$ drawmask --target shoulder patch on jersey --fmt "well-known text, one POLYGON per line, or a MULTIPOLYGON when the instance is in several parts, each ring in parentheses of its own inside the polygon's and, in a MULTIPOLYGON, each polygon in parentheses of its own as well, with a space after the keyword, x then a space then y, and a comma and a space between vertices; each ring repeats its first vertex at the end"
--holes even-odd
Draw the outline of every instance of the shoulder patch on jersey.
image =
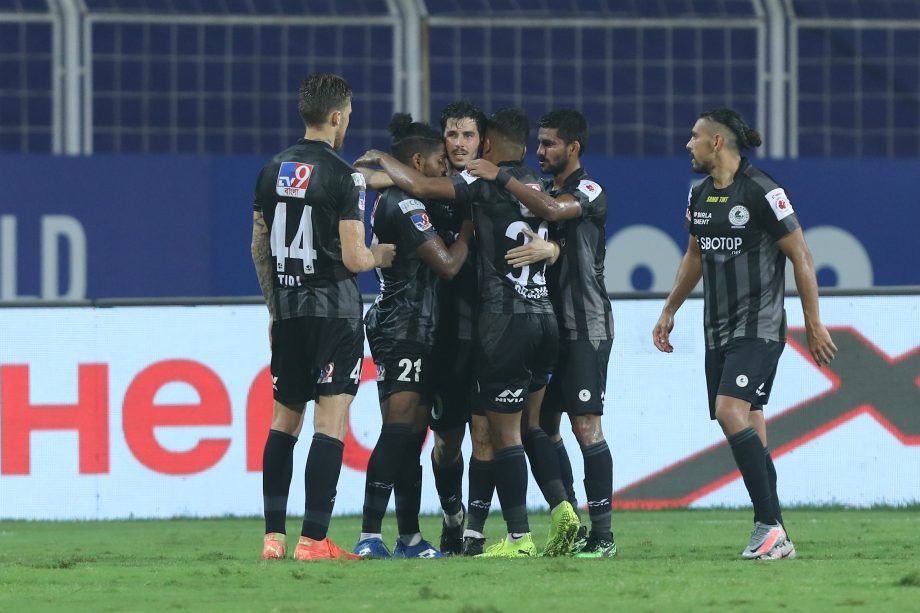
POLYGON ((304 198, 313 170, 313 165, 297 162, 282 162, 279 169, 279 173, 276 182, 276 194, 283 197, 304 198))
POLYGON ((427 213, 420 213, 412 215, 411 219, 416 228, 420 231, 425 231, 431 229, 432 225, 428 216, 427 213))
POLYGON ((781 220, 790 215, 794 212, 791 203, 782 188, 777 188, 767 193, 765 197, 768 203, 776 216, 777 220, 781 220))
POLYGON ((600 185, 593 181, 589 180, 581 180, 578 186, 578 190, 588 198, 589 202, 591 202, 600 195, 603 190, 600 185))
POLYGON ((365 178, 363 174, 359 172, 357 172, 350 174, 353 180, 355 185, 356 186, 363 190, 366 189, 366 183, 365 178))
POLYGON ((424 204, 418 200, 414 199, 406 199, 398 203, 399 207, 403 213, 407 213, 413 210, 426 210, 424 204))
POLYGON ((366 191, 362 190, 359 192, 358 203, 358 207, 359 211, 363 214, 366 209, 366 191))
POLYGON ((478 180, 478 178, 470 174, 467 170, 463 170, 459 175, 468 185, 478 180))

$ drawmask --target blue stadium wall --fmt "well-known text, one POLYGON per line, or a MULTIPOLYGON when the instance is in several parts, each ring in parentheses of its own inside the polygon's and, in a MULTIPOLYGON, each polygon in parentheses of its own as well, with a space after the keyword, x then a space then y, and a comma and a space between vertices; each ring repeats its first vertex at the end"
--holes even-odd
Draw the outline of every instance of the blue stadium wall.
MULTIPOLYGON (((252 191, 256 175, 265 158, 249 156, 117 156, 69 157, 0 155, 0 173, 4 178, 0 204, 0 288, 3 300, 34 297, 74 299, 245 296, 259 293, 249 254, 252 191)), ((824 287, 846 286, 847 271, 870 265, 867 286, 920 285, 920 272, 913 257, 920 220, 916 160, 834 160, 802 159, 795 161, 762 160, 759 165, 785 185, 806 232, 816 229, 833 230, 831 241, 850 236, 818 261, 819 281, 824 287)), ((635 235, 669 240, 620 242, 619 257, 628 269, 618 290, 669 288, 674 269, 655 268, 662 252, 683 252, 687 239, 683 222, 688 186, 695 178, 686 158, 636 159, 587 156, 583 163, 609 193, 608 241, 640 227, 644 232, 635 235)), ((377 288, 372 274, 361 276, 362 290, 372 294, 377 288)))

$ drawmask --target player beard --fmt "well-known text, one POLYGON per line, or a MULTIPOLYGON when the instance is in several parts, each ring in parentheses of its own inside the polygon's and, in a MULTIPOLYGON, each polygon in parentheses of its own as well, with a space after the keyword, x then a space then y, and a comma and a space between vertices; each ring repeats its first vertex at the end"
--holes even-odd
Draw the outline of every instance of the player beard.
POLYGON ((549 175, 555 176, 562 172, 567 166, 569 159, 563 156, 554 163, 554 162, 545 157, 538 158, 539 165, 542 172, 549 175))
POLYGON ((693 156, 691 156, 691 166, 693 171, 699 174, 710 174, 713 168, 712 162, 702 162, 698 160, 693 156))

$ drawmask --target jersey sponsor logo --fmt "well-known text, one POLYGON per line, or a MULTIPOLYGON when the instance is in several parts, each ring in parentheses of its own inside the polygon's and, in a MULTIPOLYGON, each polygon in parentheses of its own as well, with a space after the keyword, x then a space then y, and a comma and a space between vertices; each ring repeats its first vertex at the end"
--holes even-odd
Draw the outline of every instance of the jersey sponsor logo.
POLYGON ((740 237, 717 237, 704 236, 698 238, 700 248, 704 250, 739 252, 744 240, 740 237))
POLYGON ((743 228, 750 219, 750 213, 746 207, 742 205, 735 205, 729 212, 729 220, 733 228, 743 228))
POLYGON ((312 165, 298 162, 282 162, 279 171, 278 177, 276 183, 276 194, 283 197, 304 198, 314 168, 312 165))
MULTIPOLYGON (((695 225, 708 225, 710 222, 712 217, 712 213, 707 212, 703 211, 693 211, 693 218, 692 223, 695 225)), ((689 208, 688 210, 688 220, 689 218, 689 208)))
POLYGON ((328 363, 320 369, 319 374, 317 381, 318 384, 331 383, 333 378, 334 370, 334 362, 328 363))
POLYGON ((736 378, 735 382, 738 387, 743 388, 747 386, 749 381, 748 377, 743 374, 739 374, 736 378))
POLYGON ((355 186, 360 188, 362 190, 366 190, 366 183, 365 178, 363 174, 359 172, 356 172, 351 174, 353 181, 355 186))
POLYGON ((471 184, 479 178, 470 174, 468 170, 463 170, 459 175, 467 184, 471 184))
POLYGON ((494 398, 494 401, 500 403, 515 403, 523 401, 523 388, 513 390, 507 389, 502 391, 499 395, 494 398))
POLYGON ((398 205, 400 209, 403 213, 408 213, 414 210, 426 210, 425 205, 418 200, 414 199, 408 199, 401 201, 398 205))
POLYGON ((526 299, 533 300, 539 300, 548 297, 548 289, 545 285, 534 287, 529 287, 518 284, 514 284, 515 289, 519 295, 526 299))
POLYGON ((791 203, 782 188, 776 188, 765 195, 766 199, 778 220, 781 220, 790 215, 794 212, 791 203))
POLYGON ((600 185, 593 181, 589 180, 581 180, 578 186, 578 190, 586 196, 589 202, 591 202, 599 196, 603 190, 600 185))
POLYGON ((416 228, 420 231, 425 231, 431 229, 432 225, 428 216, 427 213, 419 213, 411 216, 411 219, 416 228))

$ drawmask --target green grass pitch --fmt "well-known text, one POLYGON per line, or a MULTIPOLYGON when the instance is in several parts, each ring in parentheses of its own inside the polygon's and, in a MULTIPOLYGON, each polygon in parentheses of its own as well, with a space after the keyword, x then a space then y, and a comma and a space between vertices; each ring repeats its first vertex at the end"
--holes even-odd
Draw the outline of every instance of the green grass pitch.
MULTIPOLYGON (((268 562, 260 561, 262 523, 260 519, 225 519, 73 523, 0 521, 0 612, 66 611, 445 611, 473 613, 531 611, 825 611, 920 611, 920 511, 915 507, 907 509, 851 510, 791 509, 784 515, 799 554, 797 561, 745 562, 737 557, 750 535, 750 511, 720 510, 616 512, 613 519, 620 555, 608 560, 543 559, 523 560, 450 559, 301 563, 291 560, 268 562)), ((360 518, 334 518, 330 535, 343 547, 352 547, 360 528, 360 518)), ((539 546, 549 526, 547 514, 532 514, 531 524, 539 546)), ((440 518, 423 517, 422 530, 435 543, 440 531, 440 518)), ((500 537, 503 526, 499 514, 493 513, 488 525, 490 540, 500 537)), ((392 547, 394 521, 388 514, 385 538, 392 547)), ((299 535, 299 520, 289 519, 289 534, 299 535)))

